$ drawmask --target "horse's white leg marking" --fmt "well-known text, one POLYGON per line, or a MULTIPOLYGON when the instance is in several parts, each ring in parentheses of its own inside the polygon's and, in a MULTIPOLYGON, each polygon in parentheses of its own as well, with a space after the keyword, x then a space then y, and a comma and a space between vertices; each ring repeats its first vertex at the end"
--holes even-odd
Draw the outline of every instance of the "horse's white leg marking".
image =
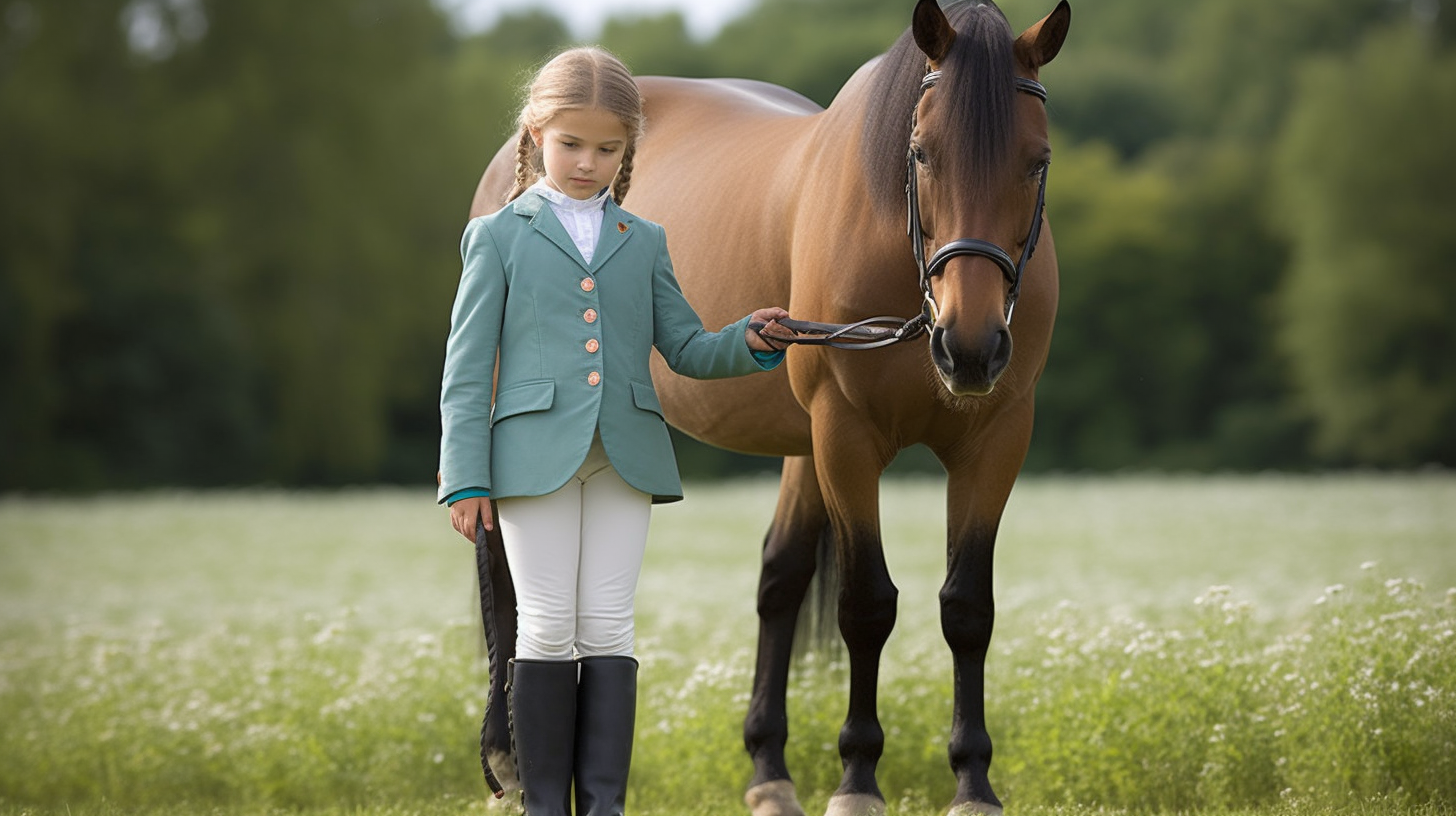
POLYGON ((885 816, 887 812, 887 805, 879 797, 867 794, 846 794, 831 796, 824 816, 885 816))
POLYGON ((750 808, 752 816, 807 816, 797 800, 794 785, 790 780, 774 780, 754 786, 747 791, 744 798, 745 802, 750 808))

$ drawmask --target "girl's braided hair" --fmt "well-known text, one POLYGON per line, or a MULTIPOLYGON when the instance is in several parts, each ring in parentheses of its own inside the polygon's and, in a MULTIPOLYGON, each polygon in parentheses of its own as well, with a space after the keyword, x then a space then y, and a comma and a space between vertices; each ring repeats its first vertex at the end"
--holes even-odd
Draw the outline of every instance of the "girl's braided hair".
POLYGON ((505 200, 514 200, 545 173, 541 151, 530 131, 544 127, 560 110, 600 108, 618 117, 628 132, 620 168, 612 183, 612 197, 619 205, 625 197, 631 181, 637 141, 642 134, 645 124, 641 95, 632 74, 618 58, 600 47, 586 46, 567 50, 547 62, 536 74, 526 90, 526 100, 520 113, 515 168, 515 181, 505 200))

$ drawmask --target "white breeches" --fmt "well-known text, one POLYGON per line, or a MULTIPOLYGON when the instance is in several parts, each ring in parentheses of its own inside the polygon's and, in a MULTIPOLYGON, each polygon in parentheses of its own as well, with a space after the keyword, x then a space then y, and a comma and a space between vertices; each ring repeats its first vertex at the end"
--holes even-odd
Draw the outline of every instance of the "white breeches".
POLYGON ((651 510, 651 497, 629 486, 612 467, 597 437, 580 469, 562 488, 545 496, 504 498, 497 502, 498 519, 516 593, 518 624, 516 657, 543 660, 569 660, 576 656, 632 656, 634 643, 634 599, 645 548, 651 510))

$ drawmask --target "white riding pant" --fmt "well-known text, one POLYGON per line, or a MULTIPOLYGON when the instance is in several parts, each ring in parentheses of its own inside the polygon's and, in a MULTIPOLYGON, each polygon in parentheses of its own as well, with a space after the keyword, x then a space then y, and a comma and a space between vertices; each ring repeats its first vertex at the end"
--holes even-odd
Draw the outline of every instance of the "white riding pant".
POLYGON ((598 436, 579 470, 561 489, 543 496, 505 498, 497 501, 497 517, 513 579, 518 617, 516 657, 543 660, 564 660, 589 656, 631 656, 634 648, 634 600, 645 549, 651 510, 651 496, 632 488, 612 468, 598 436))

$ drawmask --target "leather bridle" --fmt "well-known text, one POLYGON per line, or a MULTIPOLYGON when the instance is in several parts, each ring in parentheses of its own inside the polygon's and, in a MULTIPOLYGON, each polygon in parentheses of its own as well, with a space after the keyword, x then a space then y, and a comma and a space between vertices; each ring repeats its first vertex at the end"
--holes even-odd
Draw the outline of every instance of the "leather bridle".
MULTIPOLYGON (((962 238, 943 244, 926 260, 925 237, 920 212, 916 146, 912 143, 907 150, 906 171, 907 225, 923 298, 922 313, 910 319, 882 316, 845 324, 831 324, 789 319, 779 320, 779 324, 796 332, 794 337, 764 335, 771 341, 849 349, 878 348, 914 338, 928 331, 939 317, 931 283, 953 258, 964 256, 977 256, 989 259, 999 267, 1009 286, 1004 317, 1009 325, 1019 295, 1025 267, 1034 254, 1039 238, 1044 214, 1047 165, 1041 167, 1034 212, 1021 255, 1014 263, 1007 251, 993 243, 979 238, 962 238)), ((1016 76, 1016 89, 1047 102, 1047 91, 1039 82, 1016 76)), ((941 77, 941 71, 931 69, 923 77, 914 111, 918 111, 919 100, 941 77)), ((912 113, 911 128, 912 137, 917 121, 917 114, 912 113)))
MULTIPOLYGON (((1006 302, 1005 319, 1009 325, 1020 290, 1022 276, 1026 265, 1034 254, 1040 233, 1044 210, 1047 166, 1043 165, 1040 171, 1037 197, 1032 219, 1020 259, 1014 263, 1008 253, 998 245, 978 238, 962 238, 943 244, 927 261, 925 257, 924 233, 920 213, 916 149, 912 146, 907 152, 907 184, 906 188, 908 217, 907 231, 910 235, 924 301, 923 315, 932 325, 939 314, 931 286, 932 279, 941 274, 951 259, 963 256, 976 256, 988 258, 1001 269, 1009 288, 1006 302)), ((1044 86, 1033 80, 1015 77, 1016 89, 1037 97, 1045 103, 1048 95, 1044 86)), ((921 97, 940 79, 941 71, 929 71, 922 80, 920 92, 921 97)), ((912 134, 916 122, 912 116, 912 134)))

